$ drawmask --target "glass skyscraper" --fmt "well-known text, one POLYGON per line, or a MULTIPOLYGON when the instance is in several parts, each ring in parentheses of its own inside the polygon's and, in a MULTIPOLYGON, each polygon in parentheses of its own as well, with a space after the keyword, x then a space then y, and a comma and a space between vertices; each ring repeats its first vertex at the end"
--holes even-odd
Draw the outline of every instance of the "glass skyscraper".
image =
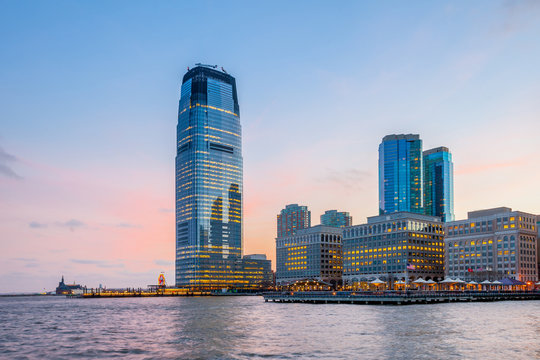
POLYGON ((417 213, 423 213, 423 200, 422 141, 417 134, 408 134, 406 135, 389 135, 384 137, 379 147, 379 214, 387 214, 402 211, 417 213))
POLYGON ((182 286, 217 289, 235 286, 235 265, 242 259, 242 211, 243 167, 240 117, 235 78, 214 66, 199 65, 185 73, 181 89, 177 130, 176 183, 176 286, 182 286))
POLYGON ((443 222, 454 221, 453 166, 452 155, 447 147, 439 147, 433 149, 427 150, 423 152, 424 181, 424 206, 425 214, 428 215, 441 217, 443 222))
POLYGON ((352 216, 350 216, 349 212, 339 212, 336 210, 327 210, 324 214, 320 216, 321 225, 325 226, 336 227, 344 227, 352 225, 352 216))

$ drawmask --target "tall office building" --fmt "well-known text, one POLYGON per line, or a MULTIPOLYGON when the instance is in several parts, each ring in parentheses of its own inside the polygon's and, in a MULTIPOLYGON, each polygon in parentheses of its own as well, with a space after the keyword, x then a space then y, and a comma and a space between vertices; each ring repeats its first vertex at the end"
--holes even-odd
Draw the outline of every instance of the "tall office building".
POLYGON ((300 206, 297 204, 289 204, 291 205, 286 205, 285 209, 280 210, 282 211, 277 216, 277 237, 282 237, 292 235, 294 235, 298 229, 310 228, 311 224, 311 214, 307 207, 308 206, 300 206))
POLYGON ((217 70, 217 66, 198 65, 184 75, 181 91, 177 130, 176 179, 176 285, 203 288, 223 288, 236 286, 234 264, 241 260, 242 250, 242 211, 243 167, 240 118, 235 78, 223 71, 217 70))
POLYGON ((339 212, 336 210, 328 210, 320 217, 321 225, 325 226, 336 227, 344 227, 352 225, 352 216, 350 216, 349 212, 339 212))
POLYGON ((439 147, 433 149, 427 150, 423 152, 424 186, 424 209, 426 215, 441 217, 443 222, 454 221, 453 171, 452 155, 447 147, 439 147))
POLYGON ((384 137, 379 147, 379 214, 387 214, 404 211, 416 213, 423 213, 423 182, 422 159, 422 141, 417 134, 408 134, 406 135, 389 135, 384 137))

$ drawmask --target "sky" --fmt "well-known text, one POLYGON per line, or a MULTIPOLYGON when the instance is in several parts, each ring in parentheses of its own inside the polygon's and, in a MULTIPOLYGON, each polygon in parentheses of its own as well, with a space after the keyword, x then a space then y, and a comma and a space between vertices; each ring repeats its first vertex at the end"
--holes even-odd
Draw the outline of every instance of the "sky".
POLYGON ((540 215, 540 140, 540 1, 343 1, 338 4, 325 1, 222 2, 56 1, 0 1, 0 7, 0 293, 54 290, 60 278, 92 287, 142 287, 155 283, 162 270, 169 284, 174 284, 174 164, 177 115, 181 81, 187 67, 199 62, 222 66, 236 78, 243 131, 244 183, 244 254, 262 253, 275 260, 276 215, 286 204, 295 203, 310 206, 313 226, 325 210, 349 211, 355 225, 378 213, 378 145, 385 134, 419 133, 425 149, 447 145, 453 154, 456 219, 466 218, 467 211, 502 206, 540 215))

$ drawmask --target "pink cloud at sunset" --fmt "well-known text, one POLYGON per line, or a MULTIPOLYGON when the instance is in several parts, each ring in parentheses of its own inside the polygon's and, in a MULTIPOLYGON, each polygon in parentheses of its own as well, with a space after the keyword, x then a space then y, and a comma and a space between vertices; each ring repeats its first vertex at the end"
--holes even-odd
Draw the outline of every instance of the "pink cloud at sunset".
POLYGON ((39 289, 39 284, 45 283, 51 286, 59 275, 64 274, 69 278, 76 278, 94 286, 101 283, 111 286, 126 286, 125 282, 139 286, 141 281, 152 283, 161 270, 173 275, 174 251, 174 214, 169 210, 173 204, 170 197, 173 192, 167 178, 149 178, 146 173, 121 172, 126 177, 122 183, 130 184, 124 187, 110 180, 115 176, 105 177, 99 174, 116 174, 113 169, 89 169, 83 173, 43 166, 37 166, 26 169, 25 176, 21 180, 1 178, 2 196, 0 211, 3 215, 3 238, 8 240, 3 248, 0 283, 0 291, 8 291, 13 284, 13 279, 18 278, 30 288, 39 289), (153 182, 155 186, 147 186, 153 182))

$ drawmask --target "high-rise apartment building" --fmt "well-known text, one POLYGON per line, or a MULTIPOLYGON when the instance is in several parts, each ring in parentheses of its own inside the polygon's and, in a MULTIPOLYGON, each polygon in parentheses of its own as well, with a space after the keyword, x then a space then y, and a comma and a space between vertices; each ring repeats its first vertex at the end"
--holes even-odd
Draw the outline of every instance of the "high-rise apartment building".
POLYGON ((242 254, 242 213, 243 167, 240 117, 235 78, 216 67, 200 64, 186 73, 182 82, 177 131, 176 180, 176 286, 183 286, 209 288, 222 288, 235 286, 235 273, 233 263, 240 259, 242 254))
POLYGON ((388 135, 383 138, 382 142, 379 146, 379 214, 387 214, 402 211, 417 213, 423 213, 423 198, 422 141, 417 134, 408 134, 406 135, 388 135))
POLYGON ((350 216, 349 212, 339 212, 336 210, 328 210, 320 217, 321 225, 325 226, 338 227, 344 227, 352 225, 352 216, 350 216))
POLYGON ((511 278, 525 282, 532 282, 537 281, 538 273, 537 251, 538 233, 535 215, 518 211, 513 211, 509 208, 503 207, 499 208, 469 212, 467 219, 446 223, 446 236, 445 240, 446 252, 446 274, 450 277, 459 277, 465 280, 499 280, 505 278, 511 278))
POLYGON ((433 149, 427 150, 423 152, 424 188, 424 209, 426 215, 441 217, 443 222, 454 221, 453 167, 452 155, 447 147, 439 147, 433 149))
POLYGON ((282 237, 290 235, 294 235, 298 229, 310 228, 311 224, 311 214, 307 207, 308 206, 300 206, 297 204, 290 204, 285 207, 277 216, 277 237, 282 237))

